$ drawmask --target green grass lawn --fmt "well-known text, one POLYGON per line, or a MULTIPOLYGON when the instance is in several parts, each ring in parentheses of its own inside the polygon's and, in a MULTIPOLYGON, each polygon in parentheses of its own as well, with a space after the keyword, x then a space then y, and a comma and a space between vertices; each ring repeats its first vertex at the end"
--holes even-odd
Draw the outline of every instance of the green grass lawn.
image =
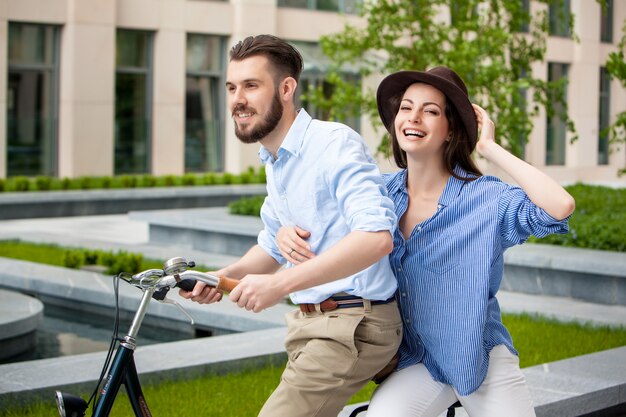
MULTIPOLYGON (((93 251, 81 248, 76 248, 60 246, 55 244, 34 243, 16 240, 0 240, 0 257, 10 258, 63 267, 70 267, 75 268, 77 264, 68 265, 68 254, 73 253, 82 252, 86 253, 93 252, 106 252, 104 251, 93 251)), ((130 255, 137 257, 140 261, 138 267, 132 268, 133 263, 127 262, 116 266, 117 270, 109 275, 113 275, 118 272, 126 272, 135 273, 149 269, 161 269, 165 260, 145 259, 141 254, 129 253, 120 251, 106 253, 112 257, 117 257, 121 258, 130 255)), ((216 268, 203 265, 197 265, 195 269, 201 271, 213 270, 216 268)))
MULTIPOLYGON (((197 379, 182 381, 170 381, 144 387, 144 393, 154 416, 206 416, 235 417, 256 416, 264 401, 270 394, 279 381, 283 363, 271 366, 223 375, 209 375, 197 379)), ((525 367, 626 345, 626 329, 565 323, 536 316, 506 314, 502 319, 514 338, 514 343, 520 354, 521 367, 525 367)), ((52 392, 49 401, 36 403, 23 407, 0 410, 0 416, 13 417, 39 417, 56 415, 52 392)), ((116 403, 111 416, 134 416, 124 393, 116 403)), ((370 383, 352 398, 351 402, 365 401, 370 397, 375 385, 370 383)))

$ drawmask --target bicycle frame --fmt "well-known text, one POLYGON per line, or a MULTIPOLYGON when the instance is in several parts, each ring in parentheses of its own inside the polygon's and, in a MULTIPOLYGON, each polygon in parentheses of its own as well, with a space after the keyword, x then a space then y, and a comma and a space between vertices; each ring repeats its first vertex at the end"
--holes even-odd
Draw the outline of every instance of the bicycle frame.
POLYGON ((136 346, 136 337, 155 289, 148 289, 144 293, 138 310, 133 320, 128 334, 118 348, 110 368, 105 384, 97 401, 93 417, 108 417, 121 385, 125 385, 130 403, 134 412, 137 417, 152 417, 142 391, 134 360, 134 353, 136 346))

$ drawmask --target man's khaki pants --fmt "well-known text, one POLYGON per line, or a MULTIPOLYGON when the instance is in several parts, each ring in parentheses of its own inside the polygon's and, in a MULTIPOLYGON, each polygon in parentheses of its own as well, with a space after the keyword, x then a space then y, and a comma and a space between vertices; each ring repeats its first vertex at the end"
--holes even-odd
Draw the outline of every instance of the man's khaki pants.
POLYGON ((286 315, 288 333, 285 344, 288 356, 288 361, 279 385, 264 405, 259 415, 261 417, 336 417, 348 400, 388 363, 398 349, 402 336, 401 321, 396 302, 372 306, 365 300, 365 306, 338 309, 328 312, 303 313, 297 310, 286 315))

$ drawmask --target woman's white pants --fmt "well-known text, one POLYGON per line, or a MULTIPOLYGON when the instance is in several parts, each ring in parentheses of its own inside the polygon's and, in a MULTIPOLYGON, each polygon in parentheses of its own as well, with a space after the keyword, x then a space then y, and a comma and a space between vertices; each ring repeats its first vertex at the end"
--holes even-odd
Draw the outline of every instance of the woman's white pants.
POLYGON ((502 344, 493 348, 490 354, 488 372, 485 380, 477 390, 468 396, 461 396, 449 385, 433 380, 425 366, 420 363, 393 373, 376 389, 369 406, 367 417, 438 417, 458 400, 470 417, 536 417, 524 375, 519 366, 519 359, 502 344))

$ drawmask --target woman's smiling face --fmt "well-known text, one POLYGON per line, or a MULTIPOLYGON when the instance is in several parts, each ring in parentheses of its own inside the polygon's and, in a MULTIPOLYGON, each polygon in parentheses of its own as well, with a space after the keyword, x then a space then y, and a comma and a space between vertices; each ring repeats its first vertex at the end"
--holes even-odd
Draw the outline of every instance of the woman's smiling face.
POLYGON ((429 84, 415 83, 408 87, 403 96, 394 123, 396 137, 401 148, 409 155, 416 153, 443 153, 444 144, 449 138, 449 125, 445 113, 446 98, 442 92, 429 84))

